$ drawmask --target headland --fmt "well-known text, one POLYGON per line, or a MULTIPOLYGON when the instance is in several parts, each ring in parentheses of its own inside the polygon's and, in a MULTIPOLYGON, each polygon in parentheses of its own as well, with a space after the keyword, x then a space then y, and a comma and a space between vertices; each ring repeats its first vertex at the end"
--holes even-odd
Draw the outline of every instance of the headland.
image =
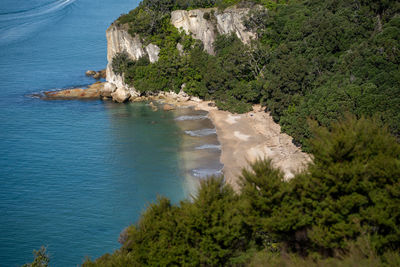
MULTIPOLYGON (((221 147, 221 153, 220 162, 224 165, 223 170, 223 174, 226 182, 232 186, 236 191, 239 189, 239 177, 243 168, 248 168, 251 163, 258 159, 262 159, 266 158, 271 159, 274 166, 279 167, 284 173, 286 179, 290 179, 298 172, 304 169, 311 160, 310 156, 294 145, 290 136, 281 132, 279 124, 275 123, 269 113, 265 112, 265 108, 258 105, 253 106, 253 111, 242 114, 236 114, 226 111, 218 110, 213 101, 205 101, 195 97, 191 97, 182 92, 178 94, 171 92, 161 92, 154 95, 131 97, 129 101, 136 102, 147 102, 155 112, 159 106, 166 112, 185 107, 191 107, 197 110, 208 111, 208 117, 214 125, 221 147)), ((87 89, 69 89, 53 92, 48 92, 43 95, 44 99, 86 99, 91 98, 97 99, 101 98, 105 101, 111 101, 111 99, 106 97, 101 97, 101 91, 104 87, 104 83, 96 82, 87 89)))

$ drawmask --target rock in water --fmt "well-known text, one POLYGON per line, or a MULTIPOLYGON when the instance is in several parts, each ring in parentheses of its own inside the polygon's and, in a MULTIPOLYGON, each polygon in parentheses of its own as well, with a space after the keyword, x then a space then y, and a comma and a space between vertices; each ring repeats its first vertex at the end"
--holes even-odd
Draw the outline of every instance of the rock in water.
POLYGON ((122 87, 118 87, 115 92, 111 93, 112 99, 117 102, 120 103, 122 103, 128 100, 130 97, 131 96, 129 92, 123 88, 122 87))
POLYGON ((166 103, 163 107, 163 110, 166 111, 170 111, 175 109, 175 107, 171 105, 167 104, 166 103))
POLYGON ((44 94, 43 98, 46 99, 98 99, 100 96, 100 91, 103 90, 104 84, 105 83, 97 82, 88 87, 87 89, 77 88, 73 88, 62 90, 56 91, 52 91, 44 92, 44 94))
POLYGON ((97 80, 102 78, 106 78, 106 70, 105 69, 98 71, 90 70, 86 71, 85 74, 87 76, 92 77, 97 80))
POLYGON ((105 79, 106 77, 106 69, 104 69, 97 72, 100 74, 100 78, 101 78, 105 79))
POLYGON ((153 111, 157 111, 158 109, 154 104, 153 102, 150 102, 149 105, 152 109, 153 111))
POLYGON ((96 71, 92 70, 87 70, 85 73, 86 76, 94 76, 96 73, 96 71))

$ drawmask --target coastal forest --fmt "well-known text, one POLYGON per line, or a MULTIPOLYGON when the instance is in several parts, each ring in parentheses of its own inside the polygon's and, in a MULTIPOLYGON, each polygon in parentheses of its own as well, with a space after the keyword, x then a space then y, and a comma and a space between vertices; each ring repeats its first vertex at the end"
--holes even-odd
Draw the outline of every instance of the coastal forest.
POLYGON ((137 223, 126 228, 118 238, 123 247, 111 254, 107 254, 93 261, 88 259, 82 266, 372 266, 400 266, 400 260, 400 147, 395 138, 379 121, 347 115, 343 121, 333 124, 329 130, 314 123, 311 127, 314 136, 310 143, 314 159, 307 169, 290 180, 285 182, 283 172, 273 167, 270 160, 260 160, 252 164, 251 169, 243 169, 240 179, 241 188, 238 194, 220 177, 205 179, 192 200, 185 200, 174 206, 167 198, 159 197, 157 202, 150 205, 137 223))
MULTIPOLYGON (((116 23, 129 25, 129 33, 133 36, 138 34, 148 43, 156 44, 161 48, 159 61, 151 65, 146 56, 133 63, 125 54, 117 54, 113 61, 113 68, 116 74, 123 74, 126 82, 142 92, 173 91, 179 92, 183 84, 186 93, 205 99, 214 100, 219 108, 237 113, 249 112, 254 104, 262 103, 284 131, 293 137, 296 144, 301 145, 304 151, 309 151, 310 128, 307 119, 315 120, 321 126, 328 127, 349 112, 357 117, 374 115, 389 126, 390 132, 400 140, 400 27, 400 2, 392 0, 341 0, 273 1, 265 0, 249 1, 227 0, 192 1, 182 0, 144 0, 137 8, 119 18, 116 23), (220 35, 214 44, 215 55, 209 55, 203 50, 202 43, 181 32, 170 23, 170 12, 174 10, 216 7, 222 9, 234 4, 238 7, 253 7, 244 24, 250 30, 256 33, 257 38, 249 45, 245 45, 235 36, 220 35), (182 45, 183 55, 177 49, 178 42, 182 45)), ((212 10, 204 17, 210 20, 214 19, 212 10)))
MULTIPOLYGON (((251 164, 251 168, 242 170, 238 193, 225 183, 223 177, 214 177, 203 180, 194 198, 175 204, 161 196, 143 212, 139 221, 123 230, 119 238, 122 248, 96 259, 86 259, 84 266, 400 266, 400 2, 392 0, 143 0, 138 7, 117 19, 116 24, 127 25, 131 36, 139 34, 145 43, 153 43, 161 48, 158 62, 152 63, 146 56, 134 62, 124 53, 117 54, 112 61, 113 72, 124 76, 124 81, 143 93, 184 90, 187 94, 208 100, 214 100, 218 108, 236 113, 249 112, 254 104, 261 104, 302 149, 312 155, 313 160, 306 169, 288 181, 284 179, 283 171, 273 167, 269 159, 261 159, 251 164), (243 24, 258 36, 248 45, 244 44, 234 35, 219 35, 214 44, 215 56, 205 52, 202 43, 175 28, 170 22, 170 11, 185 9, 211 8, 204 18, 212 20, 214 10, 222 10, 233 5, 252 8, 243 24), (177 44, 182 44, 182 52, 177 49, 177 44)), ((37 252, 36 262, 26 266, 47 266, 48 260, 43 249, 37 252)))

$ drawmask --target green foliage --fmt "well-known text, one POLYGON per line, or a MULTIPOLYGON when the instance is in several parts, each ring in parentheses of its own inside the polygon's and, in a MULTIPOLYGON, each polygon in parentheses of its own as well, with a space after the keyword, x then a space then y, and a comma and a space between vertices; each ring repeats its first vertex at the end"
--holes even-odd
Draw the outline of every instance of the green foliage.
POLYGON ((121 75, 125 73, 130 65, 131 65, 135 64, 133 60, 131 60, 126 52, 122 52, 124 53, 117 53, 112 60, 112 66, 113 72, 117 74, 117 75, 121 75))
POLYGON ((371 243, 379 252, 386 248, 398 247, 400 243, 400 230, 398 226, 400 222, 399 195, 400 159, 400 146, 393 137, 388 134, 386 129, 376 122, 362 118, 358 121, 353 117, 348 117, 344 123, 335 123, 331 132, 324 128, 315 129, 316 137, 312 143, 312 149, 314 157, 314 164, 309 167, 310 175, 303 190, 311 192, 304 194, 305 201, 315 201, 319 202, 319 208, 313 210, 312 214, 315 221, 309 232, 309 238, 316 246, 326 248, 344 248, 346 239, 353 239, 363 233, 371 234, 371 243))
POLYGON ((393 137, 389 135, 387 129, 375 121, 362 118, 358 120, 350 116, 343 122, 333 124, 331 132, 326 128, 314 126, 314 137, 311 143, 313 155, 313 162, 305 173, 299 175, 288 183, 281 183, 282 177, 270 170, 266 171, 269 182, 264 188, 269 188, 267 192, 262 191, 262 183, 267 183, 263 175, 257 175, 257 171, 252 175, 245 174, 245 185, 243 195, 248 203, 269 203, 269 206, 254 206, 257 213, 264 212, 267 216, 254 216, 261 219, 257 227, 262 227, 263 232, 269 233, 276 239, 285 243, 288 248, 305 253, 304 247, 311 251, 316 251, 331 255, 337 250, 348 249, 348 240, 354 240, 366 234, 370 236, 371 245, 380 253, 391 248, 398 248, 400 244, 400 230, 398 226, 400 222, 400 204, 398 196, 400 171, 400 146, 393 137), (255 197, 254 188, 260 188, 258 195, 261 200, 255 197), (248 190, 253 187, 253 192, 248 190))
POLYGON ((21 267, 47 267, 49 266, 50 258, 48 254, 47 255, 46 247, 43 247, 43 246, 38 250, 34 250, 33 253, 34 257, 34 261, 31 263, 25 264, 21 267))
POLYGON ((147 57, 134 62, 128 59, 125 53, 115 55, 112 65, 114 71, 118 74, 123 73, 125 82, 133 86, 141 92, 148 92, 171 91, 179 92, 184 84, 184 89, 188 94, 209 99, 214 99, 220 109, 238 113, 249 112, 252 108, 252 103, 257 103, 261 95, 261 90, 264 82, 258 76, 260 72, 262 61, 249 58, 249 53, 256 55, 261 49, 257 47, 252 51, 246 46, 234 35, 226 36, 222 35, 218 37, 215 43, 216 56, 211 56, 204 51, 201 43, 196 41, 191 37, 179 32, 166 20, 161 34, 152 36, 149 40, 161 47, 158 61, 152 64, 148 61, 147 57), (182 53, 177 48, 178 44, 182 45, 182 53))
MULTIPOLYGON (((356 1, 338 0, 316 1, 280 1, 258 0, 247 1, 231 0, 201 1, 175 0, 145 0, 137 8, 118 20, 119 24, 129 24, 131 34, 139 34, 147 43, 151 42, 161 47, 161 60, 153 65, 128 68, 125 74, 126 80, 142 92, 168 90, 179 91, 184 83, 186 93, 208 99, 214 99, 220 109, 241 113, 251 110, 251 105, 257 103, 264 104, 275 120, 281 124, 283 131, 294 137, 296 143, 306 151, 310 150, 310 129, 307 123, 308 118, 318 121, 320 125, 328 127, 348 113, 354 114, 358 117, 377 115, 381 121, 388 124, 391 132, 400 138, 400 78, 399 74, 400 20, 398 15, 400 8, 398 1, 356 1), (244 45, 234 36, 219 36, 214 44, 216 55, 211 57, 202 51, 201 44, 197 44, 191 37, 179 33, 169 22, 170 11, 178 9, 189 9, 203 7, 215 7, 224 8, 234 4, 240 7, 249 7, 260 4, 269 9, 253 8, 244 23, 246 28, 256 33, 257 39, 249 45, 244 45), (178 43, 184 46, 184 53, 179 53, 175 47, 178 43)), ((205 14, 205 18, 213 20, 213 12, 205 14)))
POLYGON ((310 130, 307 123, 307 117, 317 120, 319 124, 328 127, 342 117, 346 113, 369 116, 377 114, 383 122, 387 123, 392 133, 399 136, 400 130, 399 120, 400 108, 398 66, 400 44, 398 39, 400 28, 398 15, 393 15, 400 10, 399 4, 392 1, 362 1, 362 6, 358 2, 341 0, 317 1, 299 1, 286 5, 282 5, 271 11, 255 10, 245 23, 246 27, 255 30, 268 58, 266 66, 262 74, 266 82, 263 87, 261 100, 267 107, 276 121, 280 122, 283 130, 295 138, 295 142, 302 145, 307 152, 310 148, 309 144, 310 130))
POLYGON ((331 130, 313 125, 313 136, 311 144, 313 159, 306 170, 298 174, 291 181, 285 181, 282 171, 273 167, 271 160, 259 160, 243 171, 240 179, 241 193, 237 194, 219 178, 213 178, 203 181, 197 195, 191 201, 185 201, 173 206, 168 199, 159 198, 157 203, 150 205, 137 224, 129 227, 122 248, 111 255, 105 255, 94 262, 87 260, 84 266, 117 266, 124 265, 137 266, 158 265, 223 266, 227 265, 274 266, 397 266, 400 260, 399 252, 400 246, 400 145, 377 120, 347 116, 343 122, 333 124, 331 130))
POLYGON ((179 206, 174 206, 165 198, 159 198, 155 204, 150 205, 137 224, 127 229, 127 238, 121 249, 112 255, 106 255, 93 262, 87 260, 84 266, 108 266, 119 263, 133 265, 153 265, 164 266, 177 265, 196 266, 200 265, 215 266, 226 265, 241 260, 236 257, 248 247, 250 234, 246 228, 237 205, 239 198, 229 186, 225 185, 222 178, 211 178, 202 182, 197 194, 191 202, 187 201, 181 202, 179 206))
MULTIPOLYGON (((265 4, 266 6, 270 5, 271 1, 263 0, 260 1, 256 0, 249 1, 239 0, 143 0, 138 7, 126 14, 119 17, 116 23, 129 25, 129 33, 133 36, 136 34, 140 34, 143 39, 162 32, 162 25, 165 19, 168 19, 172 10, 187 10, 199 8, 206 8, 217 7, 221 9, 237 4, 260 3, 265 4)), ((210 19, 210 13, 206 13, 208 17, 210 19)))
POLYGON ((305 257, 300 256, 294 253, 273 253, 264 250, 256 253, 248 264, 248 266, 263 266, 267 267, 272 266, 280 266, 295 267, 299 266, 314 267, 318 267, 322 266, 329 267, 335 267, 339 266, 346 267, 356 267, 397 266, 400 264, 400 254, 392 251, 387 252, 383 257, 376 254, 369 241, 368 238, 360 238, 355 242, 349 242, 349 251, 345 253, 340 253, 335 257, 324 258, 317 254, 311 254, 305 257))

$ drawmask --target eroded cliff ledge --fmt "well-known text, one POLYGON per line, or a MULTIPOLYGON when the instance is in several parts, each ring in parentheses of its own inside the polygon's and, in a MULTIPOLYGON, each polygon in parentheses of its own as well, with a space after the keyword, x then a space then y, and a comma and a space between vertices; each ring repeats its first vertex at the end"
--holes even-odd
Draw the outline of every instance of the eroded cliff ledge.
POLYGON ((145 47, 139 35, 132 37, 128 32, 126 25, 121 25, 113 24, 106 30, 107 44, 107 58, 108 62, 106 72, 106 78, 107 82, 102 93, 103 96, 109 97, 111 96, 116 102, 124 102, 132 96, 137 96, 140 94, 133 88, 125 83, 122 76, 114 73, 112 69, 112 58, 118 53, 125 52, 132 60, 136 60, 148 54, 151 63, 157 62, 160 49, 157 45, 150 44, 145 47))
POLYGON ((215 8, 191 10, 189 11, 181 10, 173 11, 171 14, 171 22, 176 28, 184 30, 187 34, 192 34, 192 37, 196 39, 201 40, 204 45, 204 49, 210 54, 214 54, 214 49, 213 44, 219 34, 228 34, 235 33, 242 42, 248 44, 252 38, 255 38, 255 34, 249 31, 247 31, 244 25, 243 20, 249 12, 250 8, 242 8, 230 7, 221 12, 215 8))
MULTIPOLYGON (((191 11, 179 10, 171 12, 171 22, 177 29, 185 31, 187 34, 191 34, 194 39, 198 39, 203 43, 205 51, 210 54, 214 54, 214 49, 213 44, 219 34, 229 34, 234 33, 244 43, 248 44, 255 35, 253 32, 247 31, 244 25, 243 20, 250 11, 250 8, 244 8, 230 7, 221 12, 216 8, 189 10, 191 11)), ((106 83, 101 93, 106 97, 112 97, 114 101, 121 102, 127 101, 129 98, 141 95, 134 87, 130 86, 124 82, 123 76, 114 73, 112 67, 112 60, 117 53, 125 52, 133 60, 137 60, 142 57, 147 55, 152 64, 158 60, 160 49, 157 45, 151 44, 145 45, 139 35, 133 37, 129 34, 127 25, 120 25, 114 23, 106 30, 107 42, 107 55, 108 63, 106 71, 106 83)))

